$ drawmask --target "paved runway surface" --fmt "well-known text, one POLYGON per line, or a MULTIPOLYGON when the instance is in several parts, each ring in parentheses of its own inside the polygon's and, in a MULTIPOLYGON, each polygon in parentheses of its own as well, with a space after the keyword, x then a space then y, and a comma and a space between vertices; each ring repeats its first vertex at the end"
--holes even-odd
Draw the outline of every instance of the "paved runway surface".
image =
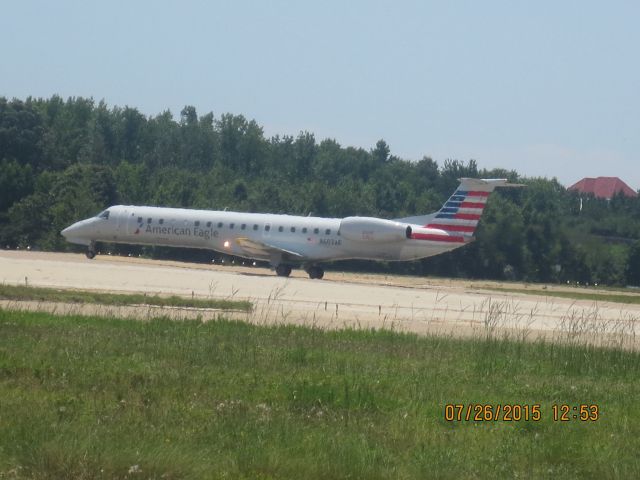
POLYGON ((557 337, 572 336, 607 344, 631 343, 635 347, 635 333, 640 322, 640 306, 565 299, 484 291, 467 282, 427 281, 399 279, 395 281, 392 277, 359 276, 328 272, 324 280, 311 280, 297 273, 292 278, 281 278, 266 269, 227 267, 103 256, 90 260, 79 254, 70 254, 16 251, 0 251, 0 281, 7 284, 25 284, 40 286, 165 294, 220 298, 248 299, 254 302, 255 310, 247 320, 255 322, 282 322, 337 328, 345 326, 382 327, 419 333, 432 332, 450 332, 461 335, 494 333, 499 331, 517 335, 557 337))

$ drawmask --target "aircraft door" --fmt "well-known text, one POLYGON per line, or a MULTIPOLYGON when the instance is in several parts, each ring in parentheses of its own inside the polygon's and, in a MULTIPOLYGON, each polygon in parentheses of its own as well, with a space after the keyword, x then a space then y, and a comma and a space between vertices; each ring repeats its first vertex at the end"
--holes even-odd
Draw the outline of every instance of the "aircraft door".
POLYGON ((138 222, 138 217, 135 210, 129 209, 125 209, 123 215, 123 223, 121 233, 121 235, 126 236, 130 238, 135 238, 135 236, 139 231, 142 226, 142 224, 138 222))
POLYGON ((117 219, 116 236, 120 238, 125 237, 128 233, 128 222, 130 214, 129 209, 124 209, 118 213, 117 219))

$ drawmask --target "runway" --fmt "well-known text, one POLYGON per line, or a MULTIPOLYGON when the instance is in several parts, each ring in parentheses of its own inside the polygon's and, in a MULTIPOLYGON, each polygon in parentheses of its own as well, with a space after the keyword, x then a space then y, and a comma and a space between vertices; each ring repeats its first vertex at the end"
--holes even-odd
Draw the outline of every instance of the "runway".
MULTIPOLYGON (((50 253, 0 250, 0 279, 3 283, 116 292, 141 292, 215 298, 248 299, 254 303, 254 313, 235 316, 256 323, 293 323, 329 328, 355 327, 370 328, 386 328, 422 334, 430 332, 458 335, 496 335, 507 334, 530 339, 542 336, 637 348, 636 333, 640 319, 640 305, 601 303, 549 297, 493 292, 482 289, 482 283, 385 276, 344 274, 328 271, 324 280, 309 280, 301 271, 288 278, 281 278, 265 268, 230 267, 104 256, 89 260, 80 254, 50 253)), ((124 309, 131 312, 135 307, 124 309)))

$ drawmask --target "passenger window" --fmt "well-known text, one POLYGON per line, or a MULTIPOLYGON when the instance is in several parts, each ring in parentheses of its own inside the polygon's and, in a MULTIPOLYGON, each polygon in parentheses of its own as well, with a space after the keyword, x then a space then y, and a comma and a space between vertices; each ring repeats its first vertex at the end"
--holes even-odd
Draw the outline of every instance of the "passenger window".
POLYGON ((199 227, 200 225, 200 221, 195 221, 194 224, 195 227, 199 227))
POLYGON ((258 230, 258 225, 256 224, 253 225, 253 230, 258 230))
POLYGON ((313 229, 314 234, 318 234, 319 233, 319 229, 318 228, 314 228, 314 231, 313 229))
POLYGON ((290 230, 292 233, 295 233, 296 229, 296 227, 291 227, 290 230))
POLYGON ((147 218, 147 223, 150 224, 152 223, 152 218, 147 218))
POLYGON ((266 230, 264 231, 270 231, 270 225, 265 225, 264 229, 266 230))
POLYGON ((212 224, 213 223, 209 221, 206 223, 206 227, 209 228, 210 228, 212 224))
POLYGON ((230 229, 234 229, 235 223, 230 223, 229 226, 230 229))
POLYGON ((245 230, 246 228, 246 224, 242 224, 241 226, 241 230, 245 230))
POLYGON ((163 225, 162 224, 164 223, 164 219, 159 219, 159 224, 163 225))
POLYGON ((338 236, 342 235, 341 234, 339 230, 336 232, 337 237, 338 236))
POLYGON ((279 232, 283 232, 284 229, 283 226, 279 226, 278 229, 279 232))
POLYGON ((331 230, 330 229, 326 229, 325 231, 325 235, 329 235, 331 234, 331 230))
POLYGON ((303 227, 302 229, 302 233, 307 233, 308 230, 307 227, 303 227))
POLYGON ((138 217, 137 221, 139 224, 143 223, 143 219, 142 217, 138 217))
POLYGON ((223 226, 223 222, 219 222, 217 225, 218 228, 222 228, 223 226))

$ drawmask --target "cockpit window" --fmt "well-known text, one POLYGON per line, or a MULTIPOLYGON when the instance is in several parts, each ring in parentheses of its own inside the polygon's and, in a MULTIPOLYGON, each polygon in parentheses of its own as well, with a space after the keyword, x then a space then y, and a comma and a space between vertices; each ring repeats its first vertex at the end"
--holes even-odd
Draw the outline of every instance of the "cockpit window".
POLYGON ((109 214, 110 214, 109 210, 106 210, 102 212, 98 215, 98 218, 107 219, 109 219, 109 214))

